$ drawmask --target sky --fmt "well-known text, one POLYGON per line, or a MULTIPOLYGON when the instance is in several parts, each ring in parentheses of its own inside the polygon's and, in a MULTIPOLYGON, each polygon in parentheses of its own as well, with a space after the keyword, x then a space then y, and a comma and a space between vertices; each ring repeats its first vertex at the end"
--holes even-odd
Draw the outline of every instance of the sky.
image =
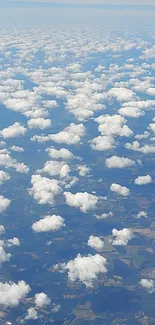
POLYGON ((131 5, 140 6, 144 5, 149 6, 154 6, 155 4, 154 0, 116 0, 59 0, 55 1, 51 0, 10 0, 7 2, 18 2, 31 3, 35 2, 45 3, 65 3, 70 4, 68 3, 75 4, 86 4, 96 5, 98 4, 103 5, 121 5, 126 6, 131 5))

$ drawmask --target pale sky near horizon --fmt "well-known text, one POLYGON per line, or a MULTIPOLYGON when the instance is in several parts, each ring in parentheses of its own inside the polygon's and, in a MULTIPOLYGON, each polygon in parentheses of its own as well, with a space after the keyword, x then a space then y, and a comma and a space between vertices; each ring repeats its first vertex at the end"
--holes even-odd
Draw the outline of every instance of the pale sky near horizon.
POLYGON ((62 4, 60 3, 75 4, 91 4, 96 5, 100 4, 100 5, 104 4, 113 5, 148 5, 155 5, 155 0, 9 0, 9 2, 18 2, 18 1, 27 3, 30 2, 51 3, 55 3, 62 4))

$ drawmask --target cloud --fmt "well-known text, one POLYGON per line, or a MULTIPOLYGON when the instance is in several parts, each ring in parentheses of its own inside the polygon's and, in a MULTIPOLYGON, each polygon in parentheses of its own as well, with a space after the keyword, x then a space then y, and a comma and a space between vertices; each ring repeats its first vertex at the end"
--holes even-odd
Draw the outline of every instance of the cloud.
POLYGON ((94 150, 99 151, 103 151, 110 150, 114 148, 115 148, 115 139, 111 136, 99 136, 91 140, 91 148, 94 150))
POLYGON ((8 207, 10 204, 11 202, 12 201, 6 198, 2 195, 0 195, 0 213, 4 212, 8 207))
POLYGON ((121 230, 113 229, 112 231, 112 235, 114 239, 113 238, 112 244, 115 246, 125 246, 129 243, 127 242, 133 238, 133 236, 132 231, 129 229, 125 228, 121 230))
POLYGON ((110 168, 117 168, 121 169, 122 168, 131 167, 135 166, 135 162, 132 160, 128 158, 121 157, 115 156, 113 156, 107 159, 106 160, 105 162, 107 167, 110 168))
POLYGON ((12 246, 20 246, 20 242, 18 238, 17 237, 13 237, 15 238, 9 239, 7 241, 9 247, 12 246))
POLYGON ((1 149, 0 152, 0 166, 4 166, 6 168, 14 168, 17 172, 22 173, 27 173, 29 172, 29 168, 23 163, 21 163, 17 162, 17 160, 12 158, 10 155, 9 151, 6 149, 1 149))
POLYGON ((36 312, 35 308, 32 307, 28 309, 28 312, 25 318, 27 320, 32 320, 30 319, 34 320, 38 319, 37 310, 36 312))
POLYGON ((118 112, 120 115, 134 118, 139 118, 140 116, 144 116, 145 114, 145 112, 144 112, 137 107, 121 107, 118 111, 118 112))
POLYGON ((59 176, 63 178, 63 177, 67 177, 69 174, 71 170, 69 165, 63 162, 54 161, 50 160, 52 161, 47 161, 45 164, 43 169, 37 170, 37 173, 46 173, 50 175, 51 176, 59 176))
POLYGON ((40 232, 55 231, 60 229, 65 226, 64 220, 61 216, 57 215, 51 215, 53 216, 48 215, 41 219, 34 223, 33 222, 32 228, 34 232, 40 232))
POLYGON ((13 282, 5 283, 0 282, 0 305, 4 305, 6 307, 11 307, 18 306, 19 302, 24 299, 30 291, 31 290, 29 285, 24 281, 19 281, 17 284, 13 282))
POLYGON ((137 141, 132 142, 134 143, 127 143, 125 144, 125 148, 127 148, 127 149, 143 153, 144 154, 148 154, 155 153, 155 146, 152 145, 148 145, 140 146, 140 143, 137 141))
POLYGON ((70 192, 64 192, 64 193, 66 200, 67 204, 72 207, 80 208, 81 211, 85 213, 90 210, 96 208, 96 205, 98 201, 98 197, 93 195, 86 192, 79 192, 75 194, 74 194, 70 192))
POLYGON ((54 148, 47 148, 46 151, 52 159, 58 159, 69 160, 73 158, 74 157, 72 153, 72 151, 71 153, 68 149, 62 148, 59 150, 58 150, 54 148))
POLYGON ((114 183, 110 186, 110 190, 114 192, 123 196, 127 196, 130 195, 130 190, 128 188, 115 183, 114 183))
POLYGON ((17 137, 24 135, 25 135, 25 134, 27 131, 28 130, 19 123, 17 122, 7 128, 4 128, 4 129, 0 131, 0 135, 5 139, 17 137))
POLYGON ((147 184, 152 183, 152 179, 150 175, 145 175, 147 176, 138 176, 135 180, 135 184, 139 185, 143 185, 147 184))
POLYGON ((24 149, 21 147, 13 145, 13 146, 10 147, 11 150, 17 152, 24 152, 24 149))
POLYGON ((107 269, 106 266, 107 262, 105 258, 99 254, 93 255, 90 254, 86 256, 81 256, 81 254, 78 254, 76 258, 72 260, 71 259, 68 263, 58 264, 54 266, 54 270, 60 270, 67 271, 68 273, 68 277, 69 281, 73 282, 78 281, 82 282, 87 287, 93 287, 94 282, 99 274, 103 274, 107 273, 107 269))
POLYGON ((150 122, 149 127, 155 134, 155 123, 151 123, 150 122))
POLYGON ((43 177, 40 175, 32 175, 31 180, 32 187, 33 188, 29 189, 29 194, 33 196, 34 198, 38 203, 39 204, 48 204, 53 205, 55 202, 54 198, 61 193, 61 188, 58 181, 54 179, 50 179, 45 177, 43 177))
POLYGON ((81 140, 81 139, 85 134, 85 128, 83 124, 79 124, 77 125, 73 123, 72 123, 63 130, 55 134, 51 134, 44 136, 45 135, 40 136, 36 135, 31 138, 31 141, 36 141, 41 143, 52 140, 53 141, 57 143, 64 143, 68 145, 79 144, 81 140))
POLYGON ((5 233, 5 229, 3 225, 0 225, 0 235, 4 234, 5 233))
POLYGON ((155 289, 154 285, 154 281, 151 279, 141 279, 139 283, 140 283, 140 285, 150 293, 153 293, 155 289))
POLYGON ((3 247, 0 247, 0 264, 1 264, 10 260, 11 256, 11 255, 9 252, 8 254, 4 251, 3 247))
POLYGON ((135 93, 131 90, 126 88, 123 88, 119 87, 121 88, 111 88, 108 92, 107 96, 111 98, 115 98, 120 102, 125 101, 129 101, 133 99, 135 97, 135 93))
POLYGON ((95 119, 96 122, 99 123, 99 128, 98 126, 99 133, 100 131, 102 135, 113 136, 129 137, 133 135, 133 133, 131 129, 124 123, 126 123, 126 119, 123 117, 117 114, 111 115, 105 114, 107 115, 102 115, 95 119))
POLYGON ((30 129, 36 129, 38 128, 42 130, 48 128, 52 127, 51 126, 51 121, 50 119, 46 119, 39 117, 37 118, 33 118, 29 120, 28 120, 27 124, 30 129))
POLYGON ((111 212, 100 214, 102 215, 95 215, 96 217, 96 219, 100 220, 101 219, 105 219, 109 217, 112 217, 113 215, 114 214, 110 211, 111 212))
POLYGON ((5 172, 0 170, 0 185, 4 183, 2 182, 4 182, 10 179, 10 178, 9 174, 5 172))
POLYGON ((59 133, 51 135, 50 138, 52 140, 55 142, 60 143, 65 143, 69 145, 73 144, 77 144, 80 143, 81 139, 85 134, 85 128, 83 124, 79 124, 77 125, 73 123, 72 123, 62 131, 59 132, 59 133))
POLYGON ((99 238, 100 237, 94 236, 93 235, 89 237, 87 244, 89 246, 92 248, 93 248, 97 251, 102 251, 104 246, 104 242, 99 238))
POLYGON ((140 211, 139 213, 138 211, 136 218, 138 218, 138 219, 142 217, 147 218, 147 213, 144 211, 140 211))
POLYGON ((44 293, 43 292, 35 294, 35 303, 37 308, 42 308, 50 304, 51 301, 49 297, 44 293))
POLYGON ((78 169, 80 177, 81 176, 85 176, 90 172, 90 168, 89 168, 85 165, 79 165, 77 169, 78 169))

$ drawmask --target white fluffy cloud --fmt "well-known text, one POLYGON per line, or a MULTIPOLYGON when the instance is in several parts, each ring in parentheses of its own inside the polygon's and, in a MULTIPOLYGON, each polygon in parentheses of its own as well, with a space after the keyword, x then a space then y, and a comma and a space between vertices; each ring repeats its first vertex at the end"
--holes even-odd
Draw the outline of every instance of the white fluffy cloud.
POLYGON ((106 136, 99 136, 91 140, 91 147, 93 150, 100 151, 104 151, 113 149, 115 146, 115 140, 112 136, 108 136, 104 135, 106 136))
POLYGON ((108 97, 112 98, 116 98, 117 100, 121 102, 124 101, 128 101, 132 100, 135 96, 135 95, 132 90, 125 88, 121 88, 122 87, 118 88, 111 88, 108 92, 108 97))
POLYGON ((155 153, 155 146, 151 145, 147 145, 147 144, 143 146, 140 146, 140 143, 137 141, 132 142, 134 143, 126 143, 125 146, 127 149, 139 152, 143 152, 141 153, 146 154, 155 153))
POLYGON ((132 160, 128 158, 115 156, 113 156, 111 157, 105 160, 107 161, 105 162, 107 167, 110 168, 121 168, 119 169, 123 168, 135 166, 135 162, 132 160))
POLYGON ((130 195, 130 190, 126 187, 122 186, 119 184, 114 183, 110 186, 110 190, 123 196, 127 196, 130 195))
POLYGON ((37 308, 41 308, 46 306, 50 304, 51 301, 49 297, 44 293, 43 292, 35 294, 35 303, 37 308))
POLYGON ((37 118, 33 118, 29 120, 28 120, 27 124, 30 129, 35 129, 39 128, 39 129, 43 130, 47 128, 50 128, 51 126, 51 120, 49 119, 47 119, 39 117, 37 118))
POLYGON ((11 254, 10 253, 6 253, 4 249, 2 248, 4 247, 0 247, 0 264, 1 264, 10 260, 11 256, 11 254))
POLYGON ((152 279, 141 279, 139 283, 140 283, 140 285, 150 293, 153 293, 155 289, 154 282, 152 279))
POLYGON ((7 307, 12 307, 17 306, 20 302, 20 301, 24 299, 30 291, 31 290, 29 285, 24 282, 26 281, 19 281, 17 284, 13 282, 5 283, 0 282, 0 305, 3 305, 7 307))
POLYGON ((127 242, 133 238, 133 234, 131 230, 126 228, 124 228, 121 230, 113 229, 112 231, 112 235, 114 239, 113 240, 112 244, 116 246, 125 246, 129 243, 127 242))
POLYGON ((104 242, 99 238, 101 237, 93 236, 94 235, 90 236, 87 243, 89 247, 90 246, 92 248, 93 248, 97 251, 102 251, 102 250, 104 246, 104 242))
POLYGON ((51 215, 53 216, 48 215, 38 221, 34 223, 33 222, 32 228, 34 231, 35 232, 40 232, 55 231, 60 229, 60 228, 65 226, 64 220, 61 216, 57 215, 51 215))
POLYGON ((73 207, 80 208, 80 209, 82 212, 86 212, 92 209, 95 209, 98 201, 98 197, 93 195, 86 192, 79 192, 75 194, 74 194, 70 192, 64 192, 65 197, 68 205, 73 207))
POLYGON ((72 123, 62 131, 59 132, 59 133, 51 135, 50 137, 54 142, 61 143, 65 143, 69 145, 73 144, 77 144, 80 143, 81 139, 85 134, 85 128, 83 124, 79 124, 77 125, 73 123, 72 123))
POLYGON ((51 176, 59 176, 63 178, 63 177, 67 177, 69 175, 70 171, 71 170, 69 165, 63 162, 55 161, 54 161, 50 160, 52 161, 47 161, 45 164, 43 169, 37 170, 37 173, 46 173, 50 175, 51 176))
POLYGON ((52 159, 59 159, 68 160, 73 158, 73 155, 68 149, 62 148, 59 150, 58 150, 54 148, 47 148, 46 151, 52 159))
POLYGON ((25 318, 27 320, 32 320, 30 319, 34 320, 38 319, 37 310, 36 312, 35 308, 32 307, 28 309, 27 314, 25 318))
POLYGON ((61 193, 61 188, 58 181, 54 179, 50 179, 45 177, 43 177, 40 175, 32 175, 31 180, 32 187, 33 188, 29 189, 29 194, 33 196, 34 198, 38 203, 39 204, 48 204, 52 205, 55 203, 54 198, 57 195, 61 193))
POLYGON ((98 126, 99 133, 100 131, 102 135, 112 136, 116 136, 129 137, 133 135, 133 133, 131 129, 126 125, 126 119, 123 117, 117 114, 111 115, 105 114, 107 115, 102 115, 95 119, 96 122, 99 123, 99 128, 98 126))
POLYGON ((118 111, 119 114, 123 116, 131 117, 135 118, 139 118, 139 117, 144 115, 145 113, 137 107, 121 107, 118 111))
POLYGON ((94 282, 99 274, 105 274, 107 271, 106 265, 107 263, 106 259, 102 256, 98 254, 94 255, 89 254, 88 256, 81 256, 81 254, 78 254, 76 258, 74 260, 70 260, 68 263, 58 264, 54 266, 54 270, 60 270, 67 271, 68 275, 69 281, 74 282, 78 280, 78 281, 83 282, 86 286, 87 287, 92 287, 94 282))
POLYGON ((5 172, 0 170, 0 185, 4 182, 10 179, 10 178, 9 174, 5 172))
POLYGON ((0 213, 4 212, 10 204, 12 202, 10 200, 1 195, 0 196, 0 213))
POLYGON ((4 166, 6 168, 14 168, 17 172, 22 173, 27 173, 29 172, 29 168, 23 163, 21 163, 17 162, 17 160, 12 158, 10 155, 9 151, 6 149, 1 149, 0 152, 0 166, 4 166))
POLYGON ((152 183, 152 179, 150 175, 145 175, 147 176, 138 176, 135 180, 135 184, 139 185, 143 185, 147 184, 152 183))
POLYGON ((8 246, 20 246, 20 241, 17 237, 13 237, 13 238, 7 240, 8 246))
POLYGON ((14 124, 0 131, 0 135, 5 139, 17 137, 24 135, 25 135, 25 134, 27 130, 27 129, 20 124, 21 123, 15 122, 14 124))

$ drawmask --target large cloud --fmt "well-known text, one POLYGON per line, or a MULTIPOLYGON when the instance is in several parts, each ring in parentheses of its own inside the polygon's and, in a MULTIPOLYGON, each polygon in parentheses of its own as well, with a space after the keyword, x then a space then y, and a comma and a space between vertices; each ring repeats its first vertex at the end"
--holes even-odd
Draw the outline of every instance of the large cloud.
POLYGON ((128 158, 121 157, 115 156, 113 156, 107 159, 106 160, 106 166, 109 168, 120 168, 120 169, 122 168, 131 167, 135 166, 135 162, 132 160, 128 158))
POLYGON ((17 122, 7 128, 4 128, 4 129, 0 131, 0 135, 5 139, 17 137, 24 135, 25 135, 25 134, 27 130, 27 129, 20 124, 20 123, 17 122))
POLYGON ((135 184, 139 185, 143 185, 147 184, 152 183, 152 179, 150 175, 147 175, 143 176, 138 176, 135 180, 135 184))
POLYGON ((58 181, 54 179, 50 179, 45 177, 43 177, 40 175, 32 175, 31 180, 32 187, 33 188, 29 189, 29 194, 33 196, 34 198, 38 203, 39 204, 48 204, 53 205, 55 201, 54 202, 54 197, 59 194, 61 193, 61 188, 58 181))
POLYGON ((74 194, 70 192, 64 192, 65 198, 66 196, 66 201, 69 206, 80 208, 81 211, 83 212, 87 212, 88 210, 95 209, 98 201, 98 197, 93 195, 86 192, 79 192, 75 194, 74 194))
POLYGON ((64 220, 61 216, 57 215, 51 215, 53 216, 48 215, 41 219, 34 223, 33 222, 32 228, 34 231, 35 232, 40 232, 55 231, 60 229, 60 228, 65 226, 64 220))
POLYGON ((124 228, 121 230, 113 229, 112 231, 112 235, 114 238, 112 243, 114 244, 112 245, 119 246, 125 246, 129 243, 127 242, 133 238, 133 234, 131 230, 126 228, 124 228))
POLYGON ((74 260, 70 260, 68 263, 58 264, 54 266, 54 270, 63 270, 68 272, 68 275, 69 281, 74 282, 78 280, 86 285, 86 287, 92 287, 94 282, 97 278, 98 274, 105 274, 107 271, 106 265, 107 263, 106 259, 102 256, 98 254, 94 255, 89 254, 88 256, 81 256, 81 254, 78 254, 76 258, 74 260))
POLYGON ((8 199, 1 195, 0 196, 0 213, 4 212, 10 204, 11 202, 12 201, 8 199))
POLYGON ((7 307, 12 307, 17 306, 20 302, 22 300, 26 297, 30 290, 31 290, 29 285, 24 282, 26 281, 19 281, 17 284, 13 282, 5 283, 0 282, 0 305, 3 305, 7 307))
POLYGON ((130 190, 126 187, 122 186, 119 184, 114 183, 110 186, 110 190, 123 196, 128 196, 130 194, 130 190))

